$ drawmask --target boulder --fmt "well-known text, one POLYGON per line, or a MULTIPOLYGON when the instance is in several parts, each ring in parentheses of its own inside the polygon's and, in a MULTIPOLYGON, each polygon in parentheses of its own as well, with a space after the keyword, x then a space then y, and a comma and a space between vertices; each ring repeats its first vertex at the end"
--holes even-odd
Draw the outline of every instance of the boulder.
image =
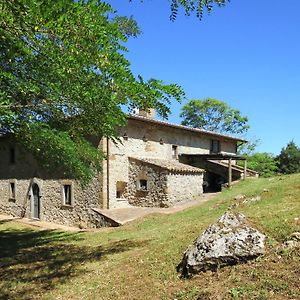
POLYGON ((236 214, 228 212, 221 216, 217 223, 210 225, 188 248, 185 252, 182 260, 177 267, 177 271, 180 272, 182 277, 190 277, 194 274, 204 271, 210 270, 214 271, 221 267, 228 265, 232 265, 245 262, 251 259, 253 259, 264 253, 265 249, 264 240, 265 242, 265 236, 257 230, 251 227, 247 222, 246 217, 242 214, 236 214))

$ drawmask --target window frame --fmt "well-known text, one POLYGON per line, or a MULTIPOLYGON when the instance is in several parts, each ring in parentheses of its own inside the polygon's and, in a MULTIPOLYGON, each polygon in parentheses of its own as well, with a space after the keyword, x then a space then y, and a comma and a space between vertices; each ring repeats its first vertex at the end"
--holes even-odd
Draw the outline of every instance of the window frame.
POLYGON ((127 182, 123 181, 116 181, 116 199, 124 199, 124 194, 126 190, 127 186, 127 182))
POLYGON ((211 139, 210 148, 210 154, 217 154, 221 152, 221 141, 216 139, 211 139))
POLYGON ((61 184, 61 198, 62 206, 66 207, 70 207, 74 206, 74 186, 72 181, 63 181, 61 184), (66 187, 69 187, 69 194, 68 199, 65 197, 67 197, 66 192, 66 187), (66 201, 67 199, 69 201, 66 201))
POLYGON ((17 189, 17 184, 16 180, 10 180, 9 183, 8 187, 9 191, 9 200, 14 201, 16 201, 17 189), (12 188, 13 185, 13 190, 12 188))
POLYGON ((137 191, 148 192, 149 190, 149 183, 147 179, 141 178, 140 180, 139 178, 136 182, 136 187, 137 191), (142 184, 141 186, 141 181, 144 181, 145 184, 142 184), (144 188, 141 187, 146 187, 144 188))
POLYGON ((172 158, 178 160, 178 145, 172 145, 172 158))

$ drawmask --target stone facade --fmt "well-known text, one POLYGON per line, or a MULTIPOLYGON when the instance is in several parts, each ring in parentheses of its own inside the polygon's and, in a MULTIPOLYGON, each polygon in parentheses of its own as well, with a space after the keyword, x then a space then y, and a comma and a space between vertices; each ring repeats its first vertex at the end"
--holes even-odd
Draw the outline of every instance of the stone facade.
POLYGON ((102 187, 102 180, 96 177, 84 189, 73 179, 65 178, 60 174, 51 174, 39 168, 34 159, 20 148, 16 146, 12 140, 2 138, 0 142, 0 213, 8 214, 19 217, 36 218, 41 220, 70 226, 87 227, 97 227, 108 226, 109 224, 105 219, 92 213, 91 209, 94 207, 99 207, 100 198, 102 187), (64 194, 64 186, 70 186, 70 203, 65 203, 64 194), (33 186, 37 187, 38 195, 34 195, 33 186))
MULTIPOLYGON (((109 169, 109 186, 108 188, 109 208, 128 207, 128 204, 133 204, 132 200, 128 201, 127 196, 117 197, 118 192, 117 187, 117 182, 125 182, 125 184, 132 185, 132 174, 129 178, 130 170, 130 162, 127 157, 140 158, 161 159, 178 161, 181 154, 209 154, 211 150, 211 144, 212 140, 218 140, 220 143, 220 152, 235 154, 237 139, 222 135, 214 134, 199 130, 189 129, 183 126, 168 126, 170 124, 162 121, 152 120, 138 116, 131 116, 128 121, 128 125, 119 131, 120 141, 116 143, 109 141, 109 160, 105 162, 110 166, 105 165, 104 176, 106 176, 106 170, 109 169)), ((170 187, 175 194, 174 199, 191 199, 194 195, 202 192, 202 183, 200 179, 195 184, 193 174, 189 180, 187 174, 179 179, 175 175, 171 176, 177 183, 181 187, 182 195, 176 189, 176 184, 174 184, 174 188, 170 187), (183 189, 183 185, 177 182, 182 180, 188 184, 183 189), (196 192, 191 190, 196 189, 196 192)), ((177 201, 168 197, 168 206, 177 201)), ((150 198, 149 192, 147 197, 142 196, 143 200, 150 198)), ((162 204, 166 201, 156 200, 162 204)), ((152 204, 157 202, 154 200, 152 204)), ((170 179, 170 186, 172 180, 170 179)))
POLYGON ((193 200, 198 197, 203 193, 203 172, 195 174, 196 173, 186 173, 184 174, 176 172, 171 172, 167 177, 168 186, 169 202, 172 205, 176 204, 177 202, 193 200))
POLYGON ((130 158, 129 177, 128 192, 128 202, 135 206, 160 207, 169 207, 173 205, 177 202, 191 200, 202 194, 203 170, 185 166, 181 167, 179 163, 173 163, 170 161, 155 159, 157 160, 142 160, 130 158))
POLYGON ((163 169, 158 166, 146 164, 141 162, 137 160, 131 160, 129 170, 128 197, 128 202, 135 206, 158 207, 168 207, 169 205, 168 201, 167 184, 167 170, 163 169), (145 186, 139 186, 139 180, 144 180, 145 186))
POLYGON ((211 149, 211 141, 217 140, 222 152, 235 154, 237 139, 226 136, 193 129, 156 120, 152 120, 139 116, 129 116, 128 125, 119 130, 120 140, 116 142, 106 139, 94 138, 93 144, 107 154, 107 159, 103 161, 103 170, 84 189, 73 178, 66 178, 58 171, 54 174, 41 169, 31 155, 16 146, 13 140, 5 137, 0 137, 0 213, 10 214, 21 217, 36 218, 46 221, 73 226, 85 227, 100 227, 110 225, 109 220, 99 213, 100 209, 130 207, 131 205, 140 206, 168 207, 179 201, 190 201, 202 193, 203 171, 204 170, 179 163, 181 154, 209 154, 211 149))

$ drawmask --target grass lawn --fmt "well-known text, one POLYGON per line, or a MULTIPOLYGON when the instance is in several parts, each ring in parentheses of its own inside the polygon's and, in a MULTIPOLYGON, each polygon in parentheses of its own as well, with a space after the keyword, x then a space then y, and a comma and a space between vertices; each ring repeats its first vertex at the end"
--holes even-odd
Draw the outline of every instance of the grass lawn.
POLYGON ((226 190, 215 198, 203 204, 172 215, 153 215, 118 228, 102 229, 96 232, 70 233, 46 230, 39 230, 10 221, 0 221, 0 299, 135 299, 139 300, 154 299, 270 299, 300 299, 300 250, 278 252, 277 247, 292 233, 300 230, 300 223, 294 220, 300 217, 300 174, 297 175, 282 176, 269 179, 247 180, 236 185, 230 190, 226 190), (250 196, 262 196, 260 201, 239 206, 234 210, 243 212, 254 223, 256 227, 266 233, 268 250, 265 255, 246 264, 223 268, 216 273, 206 272, 187 280, 180 279, 176 271, 176 267, 188 245, 210 224, 216 221, 221 214, 235 201, 234 197, 239 194, 250 196))

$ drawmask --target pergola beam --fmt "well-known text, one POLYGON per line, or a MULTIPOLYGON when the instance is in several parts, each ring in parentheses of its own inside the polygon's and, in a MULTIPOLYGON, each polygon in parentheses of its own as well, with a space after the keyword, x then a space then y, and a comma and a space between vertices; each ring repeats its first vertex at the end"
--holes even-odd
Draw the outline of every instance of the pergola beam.
POLYGON ((237 160, 241 160, 245 161, 246 159, 246 157, 241 156, 237 155, 221 154, 180 154, 180 156, 196 157, 211 160, 230 160, 228 159, 237 160))

